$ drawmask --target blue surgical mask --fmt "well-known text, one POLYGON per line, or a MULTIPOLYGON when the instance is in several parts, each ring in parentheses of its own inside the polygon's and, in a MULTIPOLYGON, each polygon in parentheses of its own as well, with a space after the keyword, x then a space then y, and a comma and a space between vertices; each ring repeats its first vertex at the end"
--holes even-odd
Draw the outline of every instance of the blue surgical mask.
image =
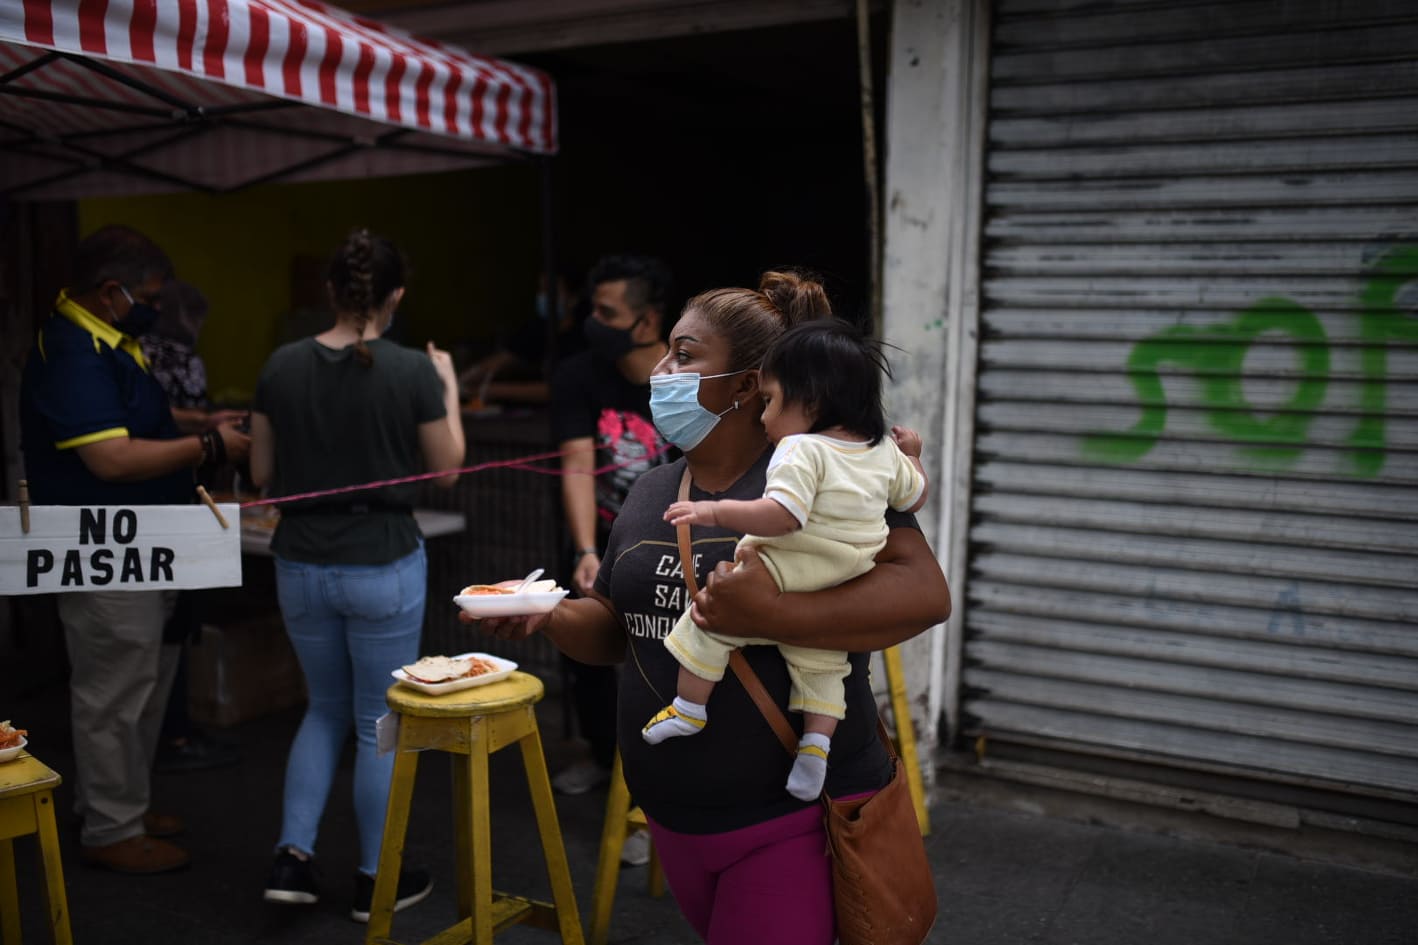
POLYGON ((157 321, 159 317, 159 311, 149 304, 136 301, 126 288, 120 284, 120 289, 130 305, 130 309, 122 318, 115 320, 114 325, 125 334, 133 338, 137 338, 149 331, 157 321))
POLYGON ((551 305, 549 295, 545 292, 538 292, 535 301, 535 308, 537 316, 543 320, 548 320, 551 316, 551 305))
POLYGON ((650 381, 651 393, 650 406, 653 423, 667 441, 684 451, 693 450, 708 436, 723 415, 738 407, 737 401, 718 415, 699 404, 698 393, 701 380, 731 376, 745 372, 741 370, 719 374, 703 376, 697 373, 685 372, 651 376, 650 381))

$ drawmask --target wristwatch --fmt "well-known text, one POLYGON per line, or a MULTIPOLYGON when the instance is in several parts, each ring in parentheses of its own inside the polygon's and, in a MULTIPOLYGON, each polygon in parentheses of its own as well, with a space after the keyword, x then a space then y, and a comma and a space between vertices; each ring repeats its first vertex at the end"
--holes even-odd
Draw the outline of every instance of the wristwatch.
POLYGON ((598 549, 591 547, 577 549, 573 555, 573 562, 579 562, 579 560, 587 555, 598 555, 598 549))

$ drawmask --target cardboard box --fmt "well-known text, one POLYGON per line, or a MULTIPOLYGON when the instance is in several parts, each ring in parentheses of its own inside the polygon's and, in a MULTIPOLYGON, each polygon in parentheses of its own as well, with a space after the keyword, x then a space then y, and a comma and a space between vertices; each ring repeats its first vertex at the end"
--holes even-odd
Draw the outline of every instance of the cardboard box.
POLYGON ((303 676, 279 614, 231 622, 224 626, 202 625, 199 641, 189 648, 189 714, 198 725, 227 726, 261 717, 306 702, 306 691, 303 676))

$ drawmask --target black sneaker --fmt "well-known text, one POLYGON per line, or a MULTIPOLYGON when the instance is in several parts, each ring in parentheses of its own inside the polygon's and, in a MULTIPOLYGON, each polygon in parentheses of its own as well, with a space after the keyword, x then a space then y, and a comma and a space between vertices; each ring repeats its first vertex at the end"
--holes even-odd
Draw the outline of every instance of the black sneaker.
MULTIPOLYGON (((428 871, 421 869, 410 869, 401 871, 397 886, 394 910, 396 912, 420 902, 429 896, 432 890, 432 881, 428 871)), ((357 871, 355 879, 355 890, 351 917, 355 922, 368 923, 370 916, 375 879, 357 871)))
POLYGON ((310 860, 301 860, 288 849, 282 849, 276 856, 262 897, 267 901, 286 904, 315 904, 319 899, 313 864, 310 860))

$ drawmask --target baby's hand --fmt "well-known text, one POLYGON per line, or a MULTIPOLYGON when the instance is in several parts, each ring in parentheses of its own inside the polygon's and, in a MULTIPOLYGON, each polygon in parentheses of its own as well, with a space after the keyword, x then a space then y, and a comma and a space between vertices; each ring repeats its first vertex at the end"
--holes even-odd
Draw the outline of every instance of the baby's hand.
POLYGON ((891 430, 893 438, 905 456, 919 458, 922 451, 922 441, 920 436, 912 429, 900 426, 893 426, 891 430))
POLYGON ((711 525, 715 523, 712 508, 713 502, 705 502, 677 501, 669 506, 664 515, 664 520, 677 527, 682 524, 695 525, 711 525))

